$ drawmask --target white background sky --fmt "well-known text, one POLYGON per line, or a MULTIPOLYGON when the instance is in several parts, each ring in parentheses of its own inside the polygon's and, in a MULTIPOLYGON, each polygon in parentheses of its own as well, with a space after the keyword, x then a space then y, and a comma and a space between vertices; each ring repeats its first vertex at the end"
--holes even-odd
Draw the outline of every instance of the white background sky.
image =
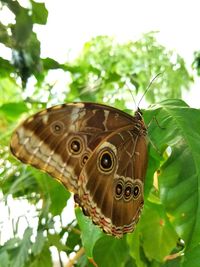
POLYGON ((45 2, 49 12, 48 26, 47 24, 38 36, 42 42, 43 55, 50 56, 63 61, 67 59, 69 49, 70 50, 77 52, 81 48, 82 44, 94 36, 104 34, 115 36, 121 40, 133 39, 145 32, 157 30, 160 31, 159 40, 169 48, 174 49, 184 57, 187 61, 191 61, 194 50, 200 49, 200 25, 199 21, 200 15, 200 0, 153 0, 99 0, 46 0, 45 2))

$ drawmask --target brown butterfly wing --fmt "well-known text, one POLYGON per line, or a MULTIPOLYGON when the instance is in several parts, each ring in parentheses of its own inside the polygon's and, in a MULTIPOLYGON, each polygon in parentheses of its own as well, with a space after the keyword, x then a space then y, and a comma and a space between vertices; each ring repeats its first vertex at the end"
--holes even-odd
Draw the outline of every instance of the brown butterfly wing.
POLYGON ((138 130, 132 125, 112 134, 104 139, 95 150, 81 172, 79 180, 79 195, 81 204, 86 212, 92 219, 96 223, 107 233, 120 237, 125 233, 133 231, 136 223, 137 223, 144 200, 143 197, 143 184, 147 167, 147 149, 146 138, 142 128, 138 130))
POLYGON ((62 182, 68 189, 76 193, 77 191, 77 183, 79 175, 85 163, 90 156, 95 148, 104 138, 117 129, 131 124, 133 118, 127 114, 111 107, 103 105, 91 103, 71 103, 53 107, 40 112, 30 117, 26 120, 17 128, 13 134, 10 145, 12 153, 20 160, 46 172, 62 182))

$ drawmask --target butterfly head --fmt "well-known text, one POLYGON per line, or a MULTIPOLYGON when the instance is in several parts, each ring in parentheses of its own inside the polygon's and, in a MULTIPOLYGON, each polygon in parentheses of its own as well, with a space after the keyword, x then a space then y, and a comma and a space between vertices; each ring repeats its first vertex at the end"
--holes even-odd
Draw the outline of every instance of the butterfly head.
POLYGON ((134 116, 134 120, 137 126, 136 129, 137 127, 137 131, 139 126, 139 130, 142 134, 146 135, 147 129, 145 123, 143 119, 143 114, 139 107, 138 107, 136 111, 134 116))
POLYGON ((143 115, 142 117, 143 114, 139 107, 138 106, 136 113, 135 111, 135 116, 133 116, 137 119, 135 120, 142 121, 143 121, 143 115))

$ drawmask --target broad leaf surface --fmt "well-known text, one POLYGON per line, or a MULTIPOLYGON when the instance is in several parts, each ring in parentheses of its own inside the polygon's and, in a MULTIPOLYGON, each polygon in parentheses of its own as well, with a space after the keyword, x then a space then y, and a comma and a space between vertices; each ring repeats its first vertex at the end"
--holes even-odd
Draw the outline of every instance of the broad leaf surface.
POLYGON ((8 251, 2 251, 4 252, 0 252, 0 267, 9 267, 9 256, 7 252, 8 251))
POLYGON ((75 212, 78 223, 81 231, 81 235, 83 246, 85 247, 86 253, 89 258, 93 258, 93 252, 94 246, 98 239, 102 237, 105 234, 96 226, 95 226, 89 218, 85 216, 79 208, 76 208, 75 212))
MULTIPOLYGON (((130 250, 130 252, 129 252, 132 258, 135 260, 136 266, 145 267, 146 267, 145 260, 142 254, 141 249, 141 237, 142 235, 140 227, 140 221, 136 227, 136 228, 132 234, 127 235, 127 242, 129 246, 130 250)), ((148 228, 149 230, 149 227, 148 228)))
POLYGON ((114 237, 110 236, 104 236, 96 242, 95 246, 93 251, 94 259, 98 266, 105 267, 112 266, 116 267, 120 267, 124 266, 124 262, 126 261, 129 249, 125 238, 121 239, 118 239, 114 237))
POLYGON ((157 204, 146 201, 145 206, 141 220, 140 226, 141 236, 142 234, 141 241, 143 245, 144 252, 149 261, 154 260, 161 262, 163 261, 165 256, 169 255, 170 253, 176 245, 178 238, 176 233, 171 224, 170 224, 162 206, 162 205, 157 204))
POLYGON ((41 190, 46 193, 50 200, 50 204, 49 211, 54 215, 58 215, 62 212, 63 208, 67 205, 67 200, 69 199, 70 195, 70 194, 67 190, 61 183, 50 176, 32 168, 32 173, 35 174, 35 177, 41 190))
POLYGON ((149 130, 149 136, 159 149, 163 149, 167 143, 171 148, 171 154, 161 168, 161 172, 158 178, 161 200, 166 210, 171 223, 173 224, 177 232, 186 243, 186 247, 190 248, 197 245, 200 241, 200 209, 199 205, 200 201, 200 193, 199 189, 200 179, 200 155, 199 151, 200 147, 200 110, 189 108, 183 101, 177 100, 168 100, 162 102, 158 105, 152 106, 152 109, 148 113, 148 117, 147 121, 154 116, 159 124, 157 127, 155 122, 150 125, 149 130), (159 129, 159 125, 164 129, 159 129))
POLYGON ((182 267, 194 267, 199 266, 200 260, 200 244, 196 245, 198 246, 191 248, 193 249, 188 249, 185 254, 185 259, 183 263, 182 267))

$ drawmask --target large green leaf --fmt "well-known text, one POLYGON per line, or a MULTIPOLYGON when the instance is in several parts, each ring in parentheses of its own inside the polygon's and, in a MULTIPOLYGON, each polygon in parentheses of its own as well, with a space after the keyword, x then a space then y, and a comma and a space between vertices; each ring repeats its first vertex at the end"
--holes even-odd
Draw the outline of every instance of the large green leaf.
POLYGON ((86 253, 89 258, 93 258, 93 252, 94 246, 98 239, 102 237, 104 235, 102 231, 96 226, 93 224, 89 218, 83 215, 82 211, 78 208, 76 208, 75 213, 76 213, 76 217, 78 221, 80 229, 81 229, 81 237, 84 248, 85 246, 86 253))
POLYGON ((141 228, 143 246, 144 252, 149 261, 153 260, 157 260, 158 262, 162 262, 167 255, 171 252, 176 245, 178 237, 175 231, 172 226, 169 222, 162 205, 157 204, 153 203, 150 203, 146 201, 145 206, 141 220, 140 225, 140 230, 141 228))
POLYGON ((200 260, 200 244, 196 245, 198 246, 191 248, 193 249, 188 249, 185 254, 185 259, 183 263, 182 267, 190 267, 199 266, 200 260))
POLYGON ((9 256, 7 251, 2 251, 4 252, 0 252, 0 267, 9 267, 9 256))
POLYGON ((169 221, 162 206, 162 205, 146 201, 142 215, 139 223, 136 227, 135 232, 127 237, 128 242, 130 249, 130 255, 134 258, 137 265, 141 267, 145 266, 149 266, 150 262, 154 261, 161 262, 163 261, 165 256, 169 255, 176 245, 178 237, 175 231, 169 221))
POLYGON ((96 242, 93 253, 95 262, 96 262, 98 266, 105 267, 111 266, 116 267, 120 267, 124 266, 124 264, 127 258, 128 252, 128 247, 125 238, 121 239, 118 239, 114 237, 108 236, 104 236, 96 242))
POLYGON ((63 209, 66 206, 67 202, 68 198, 69 200, 70 194, 68 190, 59 182, 48 175, 32 168, 32 172, 39 185, 41 189, 41 193, 50 199, 50 205, 49 210, 54 216, 57 215, 61 214, 61 213, 63 209))
MULTIPOLYGON (((140 222, 136 227, 133 234, 131 234, 127 235, 127 242, 130 248, 130 253, 131 257, 135 260, 136 266, 145 267, 146 267, 145 260, 142 254, 141 245, 141 235, 142 235, 140 227, 140 222)), ((149 227, 148 228, 149 230, 149 227)))
POLYGON ((149 130, 149 136, 152 142, 154 142, 158 148, 163 149, 166 144, 170 146, 171 152, 167 161, 163 165, 158 179, 159 183, 161 200, 166 210, 170 220, 179 235, 185 242, 188 249, 196 246, 200 241, 200 209, 199 211, 200 195, 199 187, 200 181, 200 156, 199 152, 200 146, 200 110, 189 108, 183 101, 177 100, 168 100, 162 102, 158 105, 154 105, 148 113, 148 120, 155 115, 158 123, 155 122, 150 125, 149 130), (159 129, 161 125, 164 129, 159 129))

